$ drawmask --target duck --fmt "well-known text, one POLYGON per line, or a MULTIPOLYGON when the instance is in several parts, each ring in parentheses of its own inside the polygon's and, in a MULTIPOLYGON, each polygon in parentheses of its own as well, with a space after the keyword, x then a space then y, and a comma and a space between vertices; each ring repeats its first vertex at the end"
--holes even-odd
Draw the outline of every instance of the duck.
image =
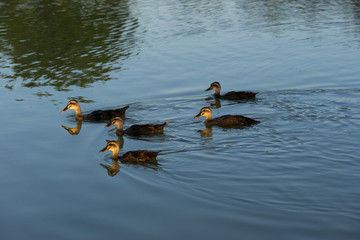
POLYGON ((116 141, 108 141, 106 146, 101 150, 98 152, 101 153, 107 151, 112 151, 112 159, 115 160, 120 160, 120 162, 125 163, 146 163, 157 164, 157 160, 156 159, 160 151, 139 150, 133 151, 129 151, 124 154, 121 156, 118 155, 119 151, 119 147, 116 141))
POLYGON ((121 117, 113 117, 110 122, 104 127, 106 128, 111 126, 116 125, 117 127, 116 133, 119 135, 128 134, 126 135, 134 136, 145 135, 162 134, 165 126, 168 125, 168 121, 161 124, 153 124, 133 125, 127 129, 123 131, 123 121, 121 117))
POLYGON ((125 113, 129 106, 126 106, 122 108, 110 110, 97 110, 85 115, 82 114, 79 102, 76 100, 71 100, 67 103, 66 107, 60 112, 64 112, 71 109, 74 109, 76 113, 76 119, 79 120, 97 121, 108 120, 115 116, 125 116, 125 113))
POLYGON ((260 121, 255 120, 251 118, 240 115, 224 115, 220 117, 212 119, 212 110, 208 107, 202 107, 200 111, 194 118, 199 118, 197 117, 205 116, 206 117, 205 122, 206 126, 212 126, 214 125, 222 127, 238 127, 249 126, 251 125, 260 123, 260 121))
POLYGON ((213 82, 208 89, 204 90, 207 91, 214 90, 215 92, 214 96, 216 97, 214 98, 218 98, 230 100, 246 100, 255 99, 257 93, 252 92, 248 91, 232 91, 227 93, 223 95, 220 95, 221 87, 220 83, 218 82, 213 82))
POLYGON ((111 166, 109 165, 104 164, 100 163, 100 166, 105 167, 103 168, 107 169, 108 175, 113 177, 114 176, 119 172, 120 168, 118 161, 119 160, 116 160, 112 159, 112 164, 111 166))

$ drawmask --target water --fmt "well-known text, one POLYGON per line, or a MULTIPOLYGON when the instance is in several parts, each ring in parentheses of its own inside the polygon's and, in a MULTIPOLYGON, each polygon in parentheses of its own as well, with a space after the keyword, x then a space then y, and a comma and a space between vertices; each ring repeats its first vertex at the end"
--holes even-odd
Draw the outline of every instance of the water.
POLYGON ((210 1, 108 1, 3 1, 0 5, 0 106, 1 112, 0 211, 0 239, 88 239, 110 238, 135 239, 359 239, 360 190, 357 185, 360 179, 359 145, 360 7, 359 1, 210 1), (83 122, 77 135, 72 135, 60 126, 75 128, 74 112, 59 113, 71 98, 78 99, 85 113, 100 108, 106 109, 129 105, 124 127, 137 123, 170 122, 162 136, 136 138, 125 136, 122 152, 138 149, 160 150, 158 166, 120 164, 120 171, 112 178, 100 164, 112 165, 110 153, 98 153, 106 144, 106 140, 118 140, 114 129, 104 129, 105 123, 83 122), (214 116, 240 114, 260 120, 260 124, 242 129, 205 128, 204 119, 192 119, 203 106, 212 106, 214 116), (214 81, 221 81, 224 92, 232 90, 250 90, 259 92, 257 100, 248 102, 215 101, 205 89, 214 81))

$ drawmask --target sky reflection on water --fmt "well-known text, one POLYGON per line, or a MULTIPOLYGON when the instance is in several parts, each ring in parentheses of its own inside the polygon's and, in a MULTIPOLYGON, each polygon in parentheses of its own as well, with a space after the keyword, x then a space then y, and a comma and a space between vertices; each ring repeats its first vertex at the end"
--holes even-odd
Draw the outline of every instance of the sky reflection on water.
POLYGON ((358 202, 360 191, 358 187, 360 167, 358 142, 360 123, 359 119, 360 1, 308 1, 302 0, 164 1, 147 0, 101 1, 7 1, 0 2, 0 117, 1 135, 0 186, 2 193, 0 200, 0 239, 17 239, 120 238, 125 239, 283 239, 358 239, 360 210, 358 202), (72 112, 60 113, 70 99, 78 99, 85 114, 97 109, 108 109, 130 105, 124 120, 125 128, 137 124, 170 122, 163 135, 152 137, 118 137, 113 129, 105 129, 105 123, 77 122, 72 112), (98 153, 108 140, 117 141, 121 146, 121 153, 141 149, 161 151, 158 157, 159 166, 153 167, 112 162, 110 153, 98 153), (242 129, 205 128, 204 119, 192 119, 202 107, 211 107, 214 115, 241 114, 262 121, 257 125, 242 129), (240 102, 213 99, 212 94, 204 91, 214 80, 222 83, 222 91, 249 90, 258 92, 256 101, 240 102))

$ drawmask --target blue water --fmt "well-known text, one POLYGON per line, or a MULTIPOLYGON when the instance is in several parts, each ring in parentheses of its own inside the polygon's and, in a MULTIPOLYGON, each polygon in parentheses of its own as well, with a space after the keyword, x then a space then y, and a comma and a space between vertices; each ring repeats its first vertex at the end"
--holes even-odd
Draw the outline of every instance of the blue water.
POLYGON ((40 1, 1 1, 0 6, 0 142, 0 216, 0 239, 100 239, 107 238, 140 239, 358 239, 360 235, 360 190, 358 186, 360 175, 359 146, 360 128, 360 5, 358 1, 282 1, 278 0, 262 1, 173 1, 133 0, 114 3, 110 1, 60 1, 56 2, 40 1), (122 164, 118 173, 112 178, 100 164, 112 165, 111 153, 98 153, 106 144, 106 140, 118 140, 114 128, 105 128, 105 123, 82 122, 78 135, 72 135, 60 126, 75 127, 74 111, 60 113, 70 99, 78 99, 85 113, 98 109, 107 109, 129 105, 125 121, 125 129, 133 124, 170 122, 162 135, 147 137, 124 137, 121 152, 140 149, 161 150, 158 158, 159 166, 122 164), (204 118, 192 119, 205 106, 211 106, 214 117, 229 114, 241 114, 259 120, 260 124, 242 129, 205 128, 204 118), (258 92, 256 100, 247 102, 215 101, 210 92, 204 92, 214 80, 222 83, 222 91, 247 90, 258 92))

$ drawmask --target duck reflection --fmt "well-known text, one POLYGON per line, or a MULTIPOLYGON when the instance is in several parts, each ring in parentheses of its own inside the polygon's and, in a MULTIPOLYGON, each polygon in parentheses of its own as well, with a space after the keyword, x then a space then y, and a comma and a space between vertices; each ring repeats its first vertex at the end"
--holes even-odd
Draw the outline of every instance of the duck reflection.
POLYGON ((120 170, 120 166, 118 162, 118 160, 116 160, 112 159, 112 165, 109 165, 103 164, 101 162, 100 166, 105 167, 103 168, 107 169, 108 175, 112 177, 116 175, 119 171, 120 170))
POLYGON ((198 133, 199 131, 201 138, 202 136, 202 140, 205 142, 209 142, 213 140, 212 129, 212 127, 206 127, 206 129, 202 130, 197 130, 198 133))
POLYGON ((216 109, 216 108, 220 108, 222 107, 220 98, 213 97, 209 97, 205 99, 206 101, 210 103, 211 108, 216 109))
POLYGON ((101 153, 107 151, 112 151, 112 159, 115 160, 120 160, 120 162, 125 163, 147 163, 157 165, 158 163, 156 159, 160 151, 151 151, 145 150, 129 151, 127 152, 121 156, 119 156, 119 147, 116 141, 107 141, 107 145, 101 150, 98 152, 101 153))
POLYGON ((212 127, 206 127, 206 129, 202 130, 197 130, 197 132, 199 132, 201 136, 201 137, 206 138, 211 138, 212 136, 212 127))
POLYGON ((78 135, 80 133, 82 125, 82 121, 80 120, 76 120, 76 127, 74 128, 70 128, 63 125, 61 126, 66 130, 67 130, 69 134, 74 135, 78 135))

